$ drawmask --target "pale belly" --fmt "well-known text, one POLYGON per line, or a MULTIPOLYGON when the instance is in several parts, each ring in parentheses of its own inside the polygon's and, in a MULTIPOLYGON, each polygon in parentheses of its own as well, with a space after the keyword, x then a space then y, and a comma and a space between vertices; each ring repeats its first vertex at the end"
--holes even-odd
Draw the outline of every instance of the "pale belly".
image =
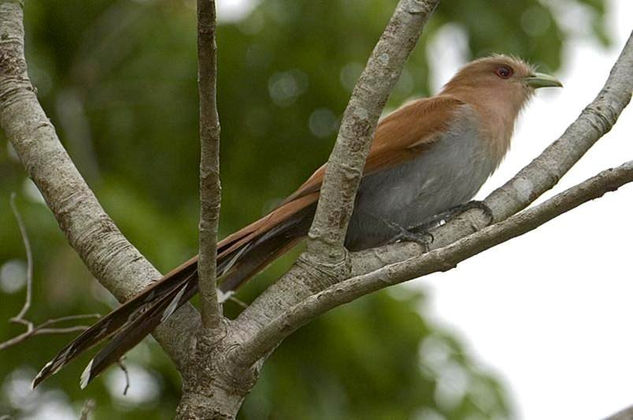
POLYGON ((473 197, 494 170, 498 163, 482 145, 474 130, 460 130, 460 132, 446 135, 419 157, 395 168, 368 175, 362 180, 358 193, 354 212, 351 219, 345 245, 351 250, 370 248, 387 242, 398 233, 391 223, 407 229, 421 224, 432 216, 457 205, 467 202, 473 197))

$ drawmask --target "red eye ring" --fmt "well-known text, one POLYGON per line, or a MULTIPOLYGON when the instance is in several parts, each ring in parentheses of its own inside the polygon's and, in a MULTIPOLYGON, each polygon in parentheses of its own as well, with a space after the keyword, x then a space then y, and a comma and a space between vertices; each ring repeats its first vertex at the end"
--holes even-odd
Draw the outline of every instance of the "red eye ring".
POLYGON ((499 77, 503 79, 507 79, 511 77, 513 74, 513 69, 510 67, 505 65, 501 65, 503 66, 499 66, 495 71, 495 74, 499 77))

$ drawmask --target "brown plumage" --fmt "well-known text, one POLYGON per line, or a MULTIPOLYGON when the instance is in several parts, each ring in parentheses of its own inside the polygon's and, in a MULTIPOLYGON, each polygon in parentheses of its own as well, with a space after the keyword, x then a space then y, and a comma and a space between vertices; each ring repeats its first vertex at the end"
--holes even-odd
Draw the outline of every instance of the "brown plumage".
MULTIPOLYGON (((469 200, 498 165, 508 148, 516 118, 536 87, 560 86, 559 82, 549 76, 536 73, 532 67, 518 59, 500 55, 475 60, 461 69, 437 96, 416 100, 398 109, 379 122, 365 167, 345 245, 352 250, 367 248, 387 242, 397 236, 398 230, 418 225, 437 213, 469 200)), ((115 336, 92 360, 82 376, 82 387, 110 364, 114 362, 197 292, 197 256, 172 271, 105 317, 63 349, 42 370, 34 380, 33 387, 56 372, 80 353, 108 337, 115 336)), ((217 260, 221 292, 230 293, 306 236, 314 214, 325 170, 323 165, 277 208, 259 220, 230 235, 219 243, 217 260)))

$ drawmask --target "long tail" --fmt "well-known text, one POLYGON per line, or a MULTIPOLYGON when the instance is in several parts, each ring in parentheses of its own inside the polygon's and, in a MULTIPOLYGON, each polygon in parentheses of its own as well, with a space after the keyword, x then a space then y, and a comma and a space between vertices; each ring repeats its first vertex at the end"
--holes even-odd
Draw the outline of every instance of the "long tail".
MULTIPOLYGON (((54 374, 79 355, 105 339, 112 337, 109 343, 99 351, 89 363, 81 377, 81 388, 85 387, 96 376, 138 343, 181 306, 194 296, 198 292, 197 256, 175 269, 134 297, 101 319, 66 346, 50 361, 42 369, 32 382, 33 388, 54 374)), ((306 234, 314 212, 314 205, 309 205, 262 233, 255 231, 246 235, 232 235, 220 243, 218 247, 217 274, 221 282, 219 288, 222 293, 229 295, 250 278, 292 247, 306 234)))

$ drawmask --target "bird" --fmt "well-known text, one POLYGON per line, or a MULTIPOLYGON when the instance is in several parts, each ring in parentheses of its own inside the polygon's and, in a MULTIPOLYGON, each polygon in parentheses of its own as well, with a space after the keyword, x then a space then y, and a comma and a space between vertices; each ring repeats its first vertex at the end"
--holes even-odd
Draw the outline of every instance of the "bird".
MULTIPOLYGON (((412 227, 421 225, 438 214, 468 202, 499 165, 508 150, 517 117, 536 89, 546 87, 562 87, 562 83, 550 75, 537 72, 535 67, 516 57, 496 54, 474 60, 461 68, 435 96, 413 100, 381 119, 377 125, 358 190, 345 241, 345 247, 352 251, 372 248, 403 237, 412 227)), ((146 289, 104 317, 66 346, 42 368, 33 381, 33 388, 58 371, 77 356, 103 340, 112 337, 109 343, 90 361, 81 378, 82 389, 107 367, 116 361, 198 292, 197 255, 149 285, 146 289)), ((271 212, 220 241, 217 250, 217 268, 220 295, 227 296, 306 236, 314 216, 326 168, 323 164, 293 193, 271 212)))

